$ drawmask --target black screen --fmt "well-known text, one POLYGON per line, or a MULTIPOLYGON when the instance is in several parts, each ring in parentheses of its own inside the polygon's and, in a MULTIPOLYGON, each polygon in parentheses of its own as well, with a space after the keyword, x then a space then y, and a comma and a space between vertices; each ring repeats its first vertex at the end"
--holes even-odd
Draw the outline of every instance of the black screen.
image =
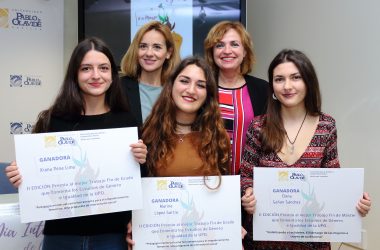
MULTIPOLYGON (((131 0, 79 0, 78 4, 79 16, 79 32, 78 36, 80 41, 86 37, 95 36, 104 40, 110 47, 114 55, 117 64, 119 65, 122 57, 127 50, 131 40, 131 0)), ((186 18, 192 18, 192 29, 182 28, 179 31, 177 26, 176 33, 190 35, 192 36, 192 52, 185 53, 181 52, 181 57, 193 54, 203 55, 203 42, 210 28, 219 21, 225 20, 240 21, 244 26, 246 23, 246 1, 238 0, 194 0, 190 2, 187 0, 183 0, 191 9, 192 17, 183 17, 186 18)), ((152 2, 165 4, 173 4, 174 0, 150 1, 152 2)), ((147 11, 153 10, 152 6, 147 6, 147 11)), ((132 18, 135 18, 136 13, 132 13, 132 18)), ((157 5, 157 9, 161 6, 157 5)), ((177 3, 182 1, 177 0, 177 3)))

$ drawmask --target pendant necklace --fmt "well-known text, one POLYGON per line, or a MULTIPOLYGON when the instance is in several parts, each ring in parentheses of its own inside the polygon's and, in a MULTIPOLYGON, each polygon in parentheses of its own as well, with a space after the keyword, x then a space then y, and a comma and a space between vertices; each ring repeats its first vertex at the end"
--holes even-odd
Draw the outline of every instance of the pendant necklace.
POLYGON ((180 144, 181 143, 184 141, 184 138, 186 134, 178 134, 180 144))
MULTIPOLYGON (((183 123, 176 121, 176 125, 182 127, 190 127, 190 129, 193 125, 193 123, 183 123)), ((185 135, 186 137, 186 133, 182 134, 177 134, 179 138, 179 142, 182 143, 184 140, 185 135)), ((191 133, 191 130, 190 131, 191 133)))
POLYGON ((296 141, 302 127, 304 123, 307 116, 307 112, 306 112, 303 120, 293 141, 291 141, 286 131, 285 132, 287 138, 290 144, 291 144, 290 149, 290 154, 293 154, 294 152, 294 145, 296 141))

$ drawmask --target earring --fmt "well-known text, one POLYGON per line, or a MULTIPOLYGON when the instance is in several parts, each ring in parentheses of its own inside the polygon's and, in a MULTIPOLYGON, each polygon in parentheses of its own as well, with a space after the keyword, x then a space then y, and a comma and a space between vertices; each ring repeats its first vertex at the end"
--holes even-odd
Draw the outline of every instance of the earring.
POLYGON ((278 100, 274 93, 273 92, 272 97, 274 100, 278 100))

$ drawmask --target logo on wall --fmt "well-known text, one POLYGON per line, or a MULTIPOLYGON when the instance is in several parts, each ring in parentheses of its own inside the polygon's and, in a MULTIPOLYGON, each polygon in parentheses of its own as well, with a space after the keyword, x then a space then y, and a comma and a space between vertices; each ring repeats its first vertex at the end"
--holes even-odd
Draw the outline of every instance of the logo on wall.
POLYGON ((8 28, 9 26, 9 22, 8 24, 9 18, 9 14, 8 9, 4 8, 0 8, 0 28, 8 28))
POLYGON ((22 75, 10 75, 10 86, 13 87, 22 87, 22 75))
POLYGON ((38 10, 18 9, 14 9, 0 8, 0 28, 7 28, 35 30, 42 30, 43 23, 42 22, 42 11, 38 10))
POLYGON ((33 124, 32 123, 24 122, 10 122, 10 134, 29 134, 31 133, 33 128, 33 124))
POLYGON ((14 74, 15 75, 10 75, 10 87, 21 87, 26 86, 24 87, 37 86, 41 86, 42 82, 41 77, 39 76, 24 75, 14 74))

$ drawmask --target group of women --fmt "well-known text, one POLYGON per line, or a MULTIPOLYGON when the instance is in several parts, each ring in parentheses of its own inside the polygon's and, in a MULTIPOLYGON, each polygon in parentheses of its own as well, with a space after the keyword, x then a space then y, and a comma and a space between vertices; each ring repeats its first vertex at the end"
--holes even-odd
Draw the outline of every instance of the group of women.
MULTIPOLYGON (((217 24, 211 29, 205 40, 205 59, 198 57, 190 57, 181 61, 169 28, 161 23, 153 21, 143 26, 135 36, 121 63, 123 77, 119 78, 116 65, 110 51, 102 41, 96 38, 88 38, 78 44, 72 54, 61 89, 53 105, 39 115, 34 132, 52 132, 137 126, 142 129, 141 140, 130 146, 134 156, 141 165, 143 176, 201 176, 235 174, 241 174, 243 226, 248 232, 243 241, 244 249, 330 249, 330 243, 272 242, 252 241, 251 226, 256 203, 253 186, 253 167, 339 167, 335 119, 321 111, 321 102, 318 80, 311 62, 302 52, 294 50, 283 50, 273 60, 268 70, 269 83, 249 75, 255 60, 252 39, 241 23, 224 21, 217 24)), ((125 236, 131 212, 123 212, 45 221, 43 249, 125 249, 133 245, 129 226, 127 241, 125 236)), ((21 184, 21 175, 15 162, 5 169, 10 182, 17 187, 21 184)), ((365 192, 359 199, 357 209, 364 217, 370 209, 371 199, 365 192)))

